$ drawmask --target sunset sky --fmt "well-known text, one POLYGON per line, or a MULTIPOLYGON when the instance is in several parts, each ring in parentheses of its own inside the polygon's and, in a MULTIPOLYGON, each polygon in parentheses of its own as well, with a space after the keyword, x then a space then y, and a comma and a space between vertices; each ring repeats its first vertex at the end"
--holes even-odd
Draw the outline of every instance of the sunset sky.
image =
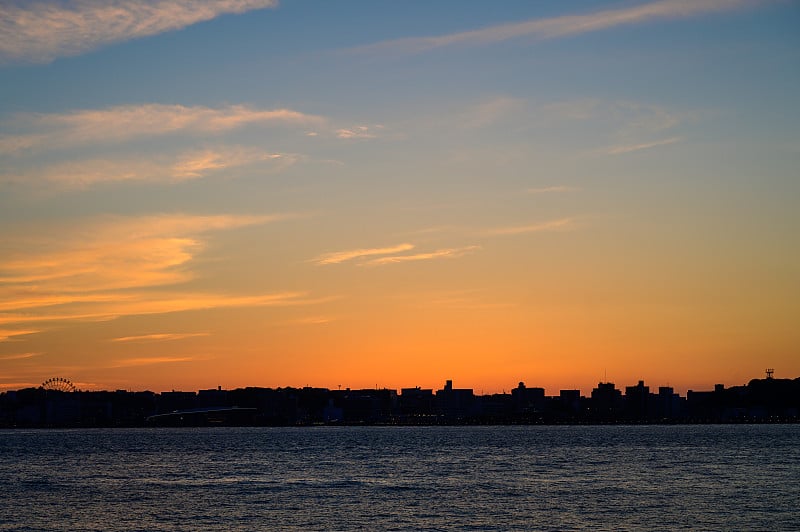
POLYGON ((447 378, 478 393, 508 391, 522 381, 556 395, 561 388, 579 388, 587 395, 599 381, 701 390, 745 383, 771 367, 778 378, 800 377, 800 3, 790 0, 531 1, 527 0, 392 1, 228 0, 20 0, 0 3, 0 390, 37 386, 49 377, 67 377, 81 389, 176 390, 262 386, 441 388, 447 378))

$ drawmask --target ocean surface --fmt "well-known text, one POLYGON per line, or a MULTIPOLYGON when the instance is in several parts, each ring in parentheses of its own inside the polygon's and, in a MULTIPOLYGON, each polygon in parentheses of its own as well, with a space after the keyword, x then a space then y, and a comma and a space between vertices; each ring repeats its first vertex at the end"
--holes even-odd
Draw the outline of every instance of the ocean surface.
POLYGON ((800 530, 800 425, 708 425, 694 426, 343 427, 267 428, 0 430, 0 530, 451 530, 631 530, 654 529, 742 530, 800 530))

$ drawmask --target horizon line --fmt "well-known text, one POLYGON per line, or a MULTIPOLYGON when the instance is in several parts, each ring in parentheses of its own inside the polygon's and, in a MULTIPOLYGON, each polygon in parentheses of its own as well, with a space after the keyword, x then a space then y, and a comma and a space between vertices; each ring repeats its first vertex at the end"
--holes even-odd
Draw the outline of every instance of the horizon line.
MULTIPOLYGON (((503 388, 501 392, 475 394, 476 388, 458 388, 452 387, 452 379, 447 379, 441 389, 427 388, 419 386, 411 386, 395 388, 377 385, 373 388, 338 387, 314 386, 310 385, 296 386, 291 385, 274 387, 253 385, 239 386, 232 388, 224 388, 220 385, 215 388, 199 388, 195 390, 168 390, 154 391, 150 389, 97 389, 93 388, 85 389, 78 388, 67 379, 56 377, 36 385, 32 383, 24 383, 31 385, 13 389, 3 389, 0 383, 0 394, 33 389, 47 389, 45 385, 50 381, 57 380, 68 383, 75 388, 71 390, 49 390, 69 393, 82 392, 107 392, 144 393, 162 394, 167 393, 194 393, 214 391, 221 391, 225 392, 252 388, 257 389, 280 390, 288 389, 305 390, 325 390, 333 392, 364 391, 399 391, 401 396, 404 390, 429 390, 436 392, 447 390, 449 385, 453 390, 470 390, 477 396, 508 395, 515 389, 538 389, 547 390, 542 386, 529 386, 523 381, 518 381, 517 387, 503 388)), ((651 386, 647 384, 645 379, 639 379, 636 384, 626 385, 618 384, 607 379, 598 381, 598 385, 592 391, 599 389, 599 385, 613 385, 615 390, 623 391, 627 388, 635 388, 641 386, 654 390, 664 388, 675 390, 675 386, 668 383, 664 386, 651 386)), ((755 377, 743 384, 730 385, 722 383, 715 383, 710 391, 714 391, 720 386, 725 389, 747 386, 754 381, 771 380, 769 381, 799 380, 800 376, 794 377, 774 377, 769 370, 763 378, 755 377)), ((577 391, 584 397, 582 388, 558 388, 559 394, 546 396, 550 397, 558 397, 562 391, 572 392, 577 391)), ((687 392, 702 392, 706 390, 696 390, 687 388, 687 392)), ((18 385, 23 383, 9 383, 13 385, 18 385)))

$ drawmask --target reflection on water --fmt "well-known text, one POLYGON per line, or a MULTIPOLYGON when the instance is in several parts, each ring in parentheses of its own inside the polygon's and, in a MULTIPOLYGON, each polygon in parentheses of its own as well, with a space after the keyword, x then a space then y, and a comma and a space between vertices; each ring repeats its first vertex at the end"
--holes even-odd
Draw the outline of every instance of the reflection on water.
POLYGON ((350 427, 0 431, 0 530, 124 530, 385 529, 665 529, 793 529, 800 523, 800 425, 733 426, 443 427, 350 427))

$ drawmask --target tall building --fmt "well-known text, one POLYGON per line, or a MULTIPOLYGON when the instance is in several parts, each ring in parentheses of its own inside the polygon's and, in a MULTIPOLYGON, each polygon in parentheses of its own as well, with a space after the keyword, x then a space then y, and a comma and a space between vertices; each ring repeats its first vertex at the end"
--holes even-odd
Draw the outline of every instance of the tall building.
POLYGON ((600 382, 597 387, 593 389, 591 394, 592 404, 592 415, 602 420, 610 420, 618 418, 623 406, 622 392, 616 388, 614 383, 604 383, 600 382))
POLYGON ((627 386, 625 393, 625 411, 627 416, 632 419, 643 419, 648 416, 649 392, 649 387, 644 385, 644 381, 640 380, 636 386, 627 386))

